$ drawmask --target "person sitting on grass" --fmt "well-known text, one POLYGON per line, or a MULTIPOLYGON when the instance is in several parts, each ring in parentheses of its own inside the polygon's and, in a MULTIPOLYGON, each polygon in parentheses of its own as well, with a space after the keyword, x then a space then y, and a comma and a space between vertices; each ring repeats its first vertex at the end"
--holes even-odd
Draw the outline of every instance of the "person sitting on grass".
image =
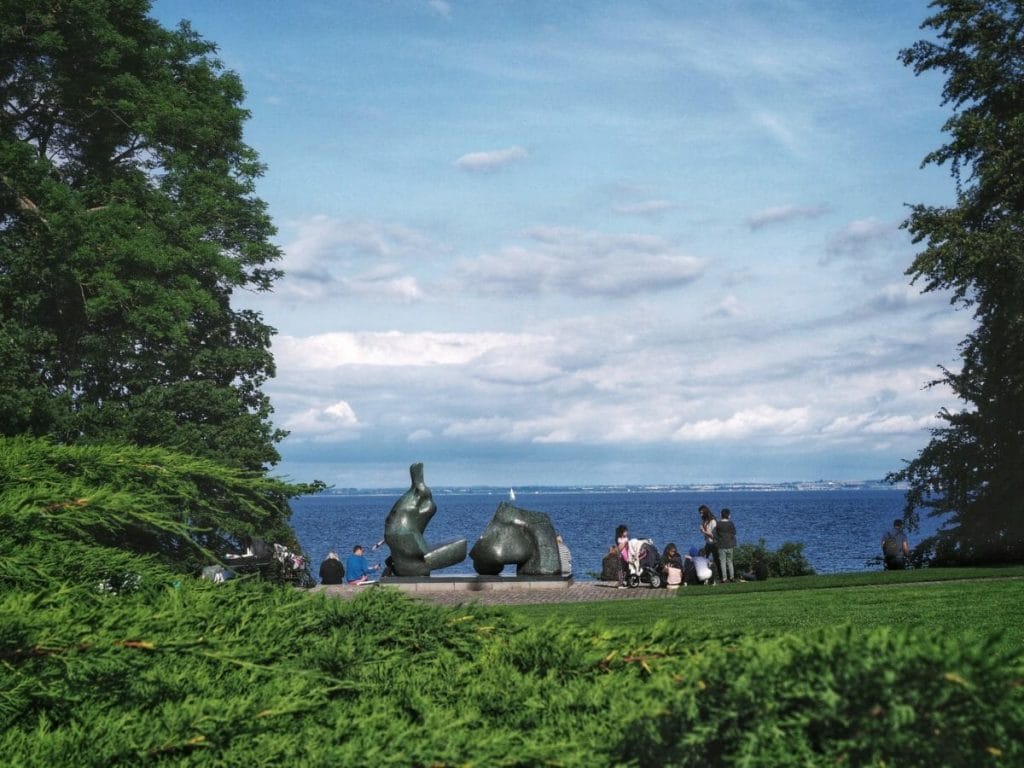
POLYGON ((667 544, 656 568, 662 577, 662 585, 671 588, 677 587, 682 582, 683 566, 683 561, 675 544, 671 542, 667 544))
POLYGON ((347 583, 351 585, 357 585, 370 583, 370 571, 380 569, 379 565, 370 566, 364 555, 364 548, 358 544, 354 546, 352 555, 348 556, 346 560, 345 569, 347 576, 347 583))
POLYGON ((762 549, 755 549, 752 556, 751 570, 740 575, 740 581, 764 581, 768 579, 769 573, 762 549))

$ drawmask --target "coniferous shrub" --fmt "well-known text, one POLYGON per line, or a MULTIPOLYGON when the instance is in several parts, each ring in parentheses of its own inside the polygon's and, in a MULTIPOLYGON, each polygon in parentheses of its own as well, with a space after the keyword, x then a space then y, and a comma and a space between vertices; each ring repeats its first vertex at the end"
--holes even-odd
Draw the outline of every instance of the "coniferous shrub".
POLYGON ((752 570, 752 565, 755 553, 760 554, 767 566, 771 577, 785 577, 814 575, 815 572, 803 552, 803 542, 785 542, 776 550, 770 550, 762 537, 756 545, 746 544, 739 544, 734 553, 734 563, 737 574, 744 573, 752 570))
POLYGON ((0 440, 0 586, 24 585, 39 589, 50 588, 51 582, 104 584, 116 590, 137 583, 136 574, 145 580, 166 578, 166 572, 191 573, 238 547, 246 538, 258 537, 296 547, 295 535, 287 523, 290 512, 286 499, 311 487, 288 484, 253 472, 223 466, 215 462, 161 449, 120 446, 67 446, 25 437, 0 440))
POLYGON ((287 489, 173 454, 120 448, 68 449, 19 439, 0 444, 0 749, 4 764, 23 766, 248 765, 499 766, 702 765, 1020 765, 1024 760, 1024 664, 992 640, 930 637, 921 633, 841 628, 811 634, 698 642, 668 622, 592 630, 561 623, 532 624, 512 614, 477 607, 439 608, 382 587, 363 588, 353 600, 340 600, 247 578, 216 585, 188 573, 216 542, 285 524, 272 500, 287 489), (119 573, 138 576, 101 590, 97 580, 119 573), (209 522, 196 536, 195 520, 209 522))

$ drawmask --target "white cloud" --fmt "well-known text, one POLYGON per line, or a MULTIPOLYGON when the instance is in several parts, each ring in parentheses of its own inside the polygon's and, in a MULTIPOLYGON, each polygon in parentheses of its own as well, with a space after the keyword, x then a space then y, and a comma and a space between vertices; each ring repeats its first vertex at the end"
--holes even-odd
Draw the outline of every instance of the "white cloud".
POLYGON ((496 350, 514 349, 536 341, 538 337, 500 333, 404 333, 393 332, 331 332, 303 338, 285 335, 277 336, 272 349, 279 367, 299 371, 323 370, 349 366, 416 367, 464 365, 496 350))
POLYGON ((671 210, 678 208, 678 205, 674 201, 663 199, 652 199, 643 201, 616 205, 614 209, 619 214, 644 217, 654 217, 659 216, 671 210))
POLYGON ((430 262, 447 253, 447 248, 417 230, 405 226, 361 220, 345 220, 318 214, 295 224, 296 236, 283 247, 284 258, 280 265, 286 275, 276 286, 276 294, 306 301, 320 301, 341 296, 359 296, 408 302, 420 301, 425 295, 418 278, 407 271, 415 266, 430 262))
POLYGON ((872 412, 838 417, 822 429, 822 434, 840 436, 873 435, 918 435, 937 425, 935 419, 932 415, 919 417, 903 414, 893 414, 885 415, 872 412))
POLYGON ((756 125, 766 130, 776 141, 793 154, 800 154, 803 148, 796 132, 787 120, 779 115, 768 112, 762 111, 754 114, 753 118, 756 125))
POLYGON ((757 230, 769 225, 803 219, 815 219, 823 216, 831 211, 827 206, 807 206, 786 205, 782 206, 769 207, 756 212, 746 220, 751 230, 757 230))
POLYGON ((296 433, 303 437, 316 437, 329 436, 334 439, 353 439, 358 432, 360 425, 355 413, 347 401, 339 401, 331 405, 321 408, 309 408, 294 415, 285 422, 285 428, 296 433))
POLYGON ((830 237, 826 247, 826 255, 820 262, 824 264, 837 258, 869 255, 874 248, 898 242, 900 234, 899 224, 881 221, 875 217, 852 221, 830 237))
POLYGON ((459 269, 464 281, 476 290, 499 294, 559 293, 580 296, 621 297, 672 289, 693 282, 701 276, 704 266, 702 260, 687 254, 661 237, 639 234, 612 234, 568 228, 540 227, 527 231, 528 244, 520 246, 508 246, 496 252, 461 262, 459 269))
POLYGON ((868 303, 868 309, 877 312, 896 312, 907 308, 916 302, 920 302, 922 298, 920 291, 909 283, 891 284, 886 285, 872 297, 868 303))
POLYGON ((440 15, 446 18, 450 18, 452 11, 451 4, 445 0, 429 0, 428 4, 432 9, 440 15))
POLYGON ((529 153, 523 147, 513 146, 508 148, 496 150, 469 153, 461 156, 455 161, 456 167, 468 172, 490 172, 498 170, 527 157, 529 153))
POLYGON ((790 435, 800 432, 808 426, 809 410, 805 407, 781 409, 766 405, 756 407, 735 412, 730 417, 708 419, 686 424, 680 427, 675 434, 676 439, 682 441, 704 441, 722 439, 734 440, 758 436, 790 435))
POLYGON ((734 318, 741 317, 747 314, 740 302, 734 295, 728 295, 716 306, 712 308, 710 314, 717 317, 734 318))

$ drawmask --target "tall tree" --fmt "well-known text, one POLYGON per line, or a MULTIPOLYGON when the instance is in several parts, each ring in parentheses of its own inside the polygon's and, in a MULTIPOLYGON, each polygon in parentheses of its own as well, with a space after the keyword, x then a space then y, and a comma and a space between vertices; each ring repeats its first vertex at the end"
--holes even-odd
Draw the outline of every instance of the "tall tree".
POLYGON ((271 407, 260 387, 275 373, 269 345, 273 331, 256 312, 233 309, 232 296, 237 290, 268 290, 280 273, 269 266, 281 255, 270 240, 275 230, 253 186, 263 170, 255 152, 242 141, 246 117, 241 81, 215 58, 216 48, 184 24, 170 31, 149 17, 150 0, 5 0, 0 5, 0 434, 48 435, 66 443, 120 439, 140 445, 165 445, 258 471, 280 459, 274 444, 284 436, 270 422, 271 407))
POLYGON ((972 310, 977 327, 960 343, 961 366, 957 372, 943 368, 936 384, 947 384, 964 405, 959 411, 942 410, 938 416, 943 422, 919 456, 889 478, 909 482, 905 517, 916 524, 919 506, 947 520, 937 536, 922 543, 936 562, 1003 562, 1024 560, 1024 2, 1020 0, 939 0, 922 27, 934 31, 934 39, 921 41, 901 52, 902 61, 919 73, 937 70, 947 75, 942 98, 954 111, 944 126, 950 141, 927 156, 924 163, 948 164, 957 187, 955 207, 914 206, 906 224, 916 243, 926 244, 906 273, 923 282, 925 291, 950 290, 955 307, 972 310))

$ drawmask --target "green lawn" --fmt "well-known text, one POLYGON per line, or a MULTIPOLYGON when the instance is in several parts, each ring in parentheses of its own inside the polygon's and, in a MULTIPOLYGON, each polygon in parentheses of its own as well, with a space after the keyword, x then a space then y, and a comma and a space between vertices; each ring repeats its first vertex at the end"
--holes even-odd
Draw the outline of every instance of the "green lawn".
POLYGON ((697 640, 732 639, 745 635, 802 633, 819 628, 850 624, 857 627, 904 626, 955 636, 1002 632, 1002 644, 1009 649, 1024 649, 1024 567, 992 569, 933 569, 895 573, 873 573, 776 579, 763 583, 735 584, 680 589, 676 597, 659 600, 621 600, 585 603, 531 605, 503 608, 538 621, 555 620, 595 628, 633 624, 644 627, 660 621, 697 640))

